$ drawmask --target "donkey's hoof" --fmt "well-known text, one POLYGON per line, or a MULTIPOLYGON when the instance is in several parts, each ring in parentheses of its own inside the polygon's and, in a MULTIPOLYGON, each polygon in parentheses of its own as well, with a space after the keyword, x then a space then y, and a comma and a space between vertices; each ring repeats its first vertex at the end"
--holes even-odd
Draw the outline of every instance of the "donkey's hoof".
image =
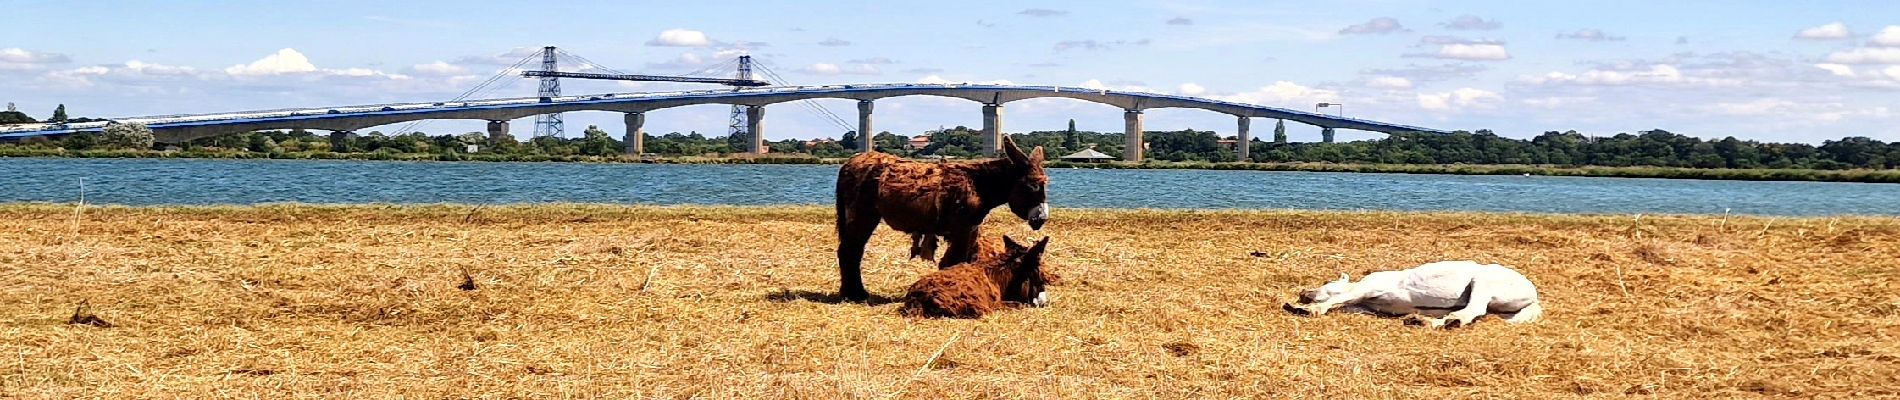
POLYGON ((1288 303, 1283 303, 1282 307, 1284 311, 1297 316, 1312 316, 1312 312, 1304 308, 1288 303))
POLYGON ((851 302, 866 302, 870 297, 869 293, 861 289, 856 290, 840 290, 840 297, 851 302))
POLYGON ((1415 327, 1425 327, 1430 325, 1430 321, 1425 318, 1415 314, 1404 317, 1402 320, 1403 325, 1415 327))
POLYGON ((1465 326, 1465 324, 1462 320, 1454 318, 1447 318, 1443 324, 1443 328, 1448 330, 1453 329, 1457 329, 1465 326))

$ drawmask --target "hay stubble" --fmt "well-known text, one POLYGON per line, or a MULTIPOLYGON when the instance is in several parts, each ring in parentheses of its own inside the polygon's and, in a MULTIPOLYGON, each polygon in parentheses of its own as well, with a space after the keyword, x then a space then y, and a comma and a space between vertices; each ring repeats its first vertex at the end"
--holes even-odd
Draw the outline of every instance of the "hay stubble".
MULTIPOLYGON (((830 211, 820 208, 536 206, 532 207, 418 207, 94 208, 76 216, 69 207, 0 206, 0 395, 26 397, 386 396, 819 398, 1056 397, 1392 397, 1489 395, 1527 397, 1899 395, 1900 287, 1900 220, 1880 218, 1766 219, 1743 217, 1589 217, 1395 213, 1059 211, 1049 228, 1051 266, 1064 276, 1051 307, 1003 312, 977 321, 904 320, 888 300, 931 266, 906 258, 907 238, 881 228, 866 257, 865 277, 878 305, 838 304, 830 211), (1469 259, 1515 265, 1539 285, 1549 313, 1541 324, 1509 327, 1490 319, 1460 331, 1429 331, 1365 316, 1291 317, 1278 308, 1295 289, 1348 272, 1356 274, 1446 259, 1469 259), (112 327, 67 324, 80 302, 112 327)), ((1013 217, 999 212, 986 230, 1029 235, 1013 217)))

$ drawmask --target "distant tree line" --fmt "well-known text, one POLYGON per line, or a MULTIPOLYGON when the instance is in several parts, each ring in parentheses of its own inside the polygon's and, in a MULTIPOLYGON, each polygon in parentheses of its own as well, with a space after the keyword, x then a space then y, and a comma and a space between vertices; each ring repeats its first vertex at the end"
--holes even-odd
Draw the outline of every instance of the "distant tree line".
MULTIPOLYGON (((1733 138, 1707 140, 1660 130, 1592 137, 1574 131, 1550 132, 1528 139, 1503 138, 1487 130, 1443 134, 1401 133, 1374 140, 1339 143, 1287 143, 1284 125, 1276 125, 1269 140, 1249 140, 1251 162, 1319 162, 1379 164, 1517 164, 1568 166, 1644 166, 1692 168, 1877 169, 1900 168, 1900 142, 1888 143, 1865 137, 1849 137, 1816 145, 1797 143, 1768 143, 1733 138)), ((281 154, 306 152, 427 154, 454 155, 473 151, 487 154, 565 156, 615 156, 623 154, 623 143, 614 135, 589 125, 578 138, 540 137, 520 142, 513 138, 492 142, 483 132, 437 135, 415 132, 395 134, 372 132, 332 138, 329 133, 300 130, 261 131, 205 138, 170 147, 186 151, 281 154)), ((1144 132, 1148 159, 1167 161, 1237 162, 1234 138, 1192 129, 1144 132)), ((879 151, 906 156, 968 158, 983 154, 981 131, 959 126, 923 132, 930 139, 913 148, 910 137, 883 131, 869 137, 879 151)), ((1119 159, 1125 151, 1125 134, 1076 130, 1072 119, 1067 129, 1010 134, 1024 148, 1042 146, 1052 159, 1089 148, 1119 159)), ((673 132, 645 137, 645 153, 662 156, 717 156, 747 151, 745 138, 673 132)), ((0 143, 0 147, 57 147, 75 151, 111 149, 152 150, 150 130, 138 129, 72 134, 55 141, 39 139, 13 143, 0 143)), ((840 139, 766 141, 772 154, 803 154, 829 158, 850 156, 864 138, 856 132, 845 132, 840 139)), ((3 112, 0 121, 33 121, 21 112, 3 112)), ((62 104, 49 121, 67 118, 62 104)))

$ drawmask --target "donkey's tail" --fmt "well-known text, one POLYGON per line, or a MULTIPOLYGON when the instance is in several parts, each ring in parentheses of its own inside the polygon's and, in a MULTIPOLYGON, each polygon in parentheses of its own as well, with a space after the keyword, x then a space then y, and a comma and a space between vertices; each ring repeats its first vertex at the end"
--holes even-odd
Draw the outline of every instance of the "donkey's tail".
POLYGON ((1519 310, 1509 317, 1504 319, 1507 323, 1515 324, 1529 323, 1539 321, 1543 314, 1543 310, 1541 306, 1541 302, 1533 302, 1533 303, 1519 310))

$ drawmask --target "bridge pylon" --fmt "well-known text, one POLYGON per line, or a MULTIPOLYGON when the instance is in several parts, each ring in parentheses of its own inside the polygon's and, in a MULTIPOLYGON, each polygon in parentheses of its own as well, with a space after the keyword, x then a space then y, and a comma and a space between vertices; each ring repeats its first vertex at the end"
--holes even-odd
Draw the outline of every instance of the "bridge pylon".
MULTIPOLYGON (((730 108, 728 135, 739 135, 739 137, 746 137, 752 133, 749 129, 748 108, 753 106, 735 105, 730 108)), ((752 58, 748 55, 741 55, 738 59, 737 72, 734 79, 741 80, 752 80, 752 58)), ((755 148, 746 150, 757 151, 755 148)))
MULTIPOLYGON (((536 121, 534 137, 550 136, 557 137, 564 137, 564 123, 561 113, 538 114, 536 121)), ((538 94, 541 102, 550 102, 555 98, 559 97, 561 90, 558 78, 551 76, 543 76, 539 78, 540 82, 538 94)), ((555 46, 544 46, 543 51, 543 58, 540 71, 549 72, 558 72, 555 46)))

